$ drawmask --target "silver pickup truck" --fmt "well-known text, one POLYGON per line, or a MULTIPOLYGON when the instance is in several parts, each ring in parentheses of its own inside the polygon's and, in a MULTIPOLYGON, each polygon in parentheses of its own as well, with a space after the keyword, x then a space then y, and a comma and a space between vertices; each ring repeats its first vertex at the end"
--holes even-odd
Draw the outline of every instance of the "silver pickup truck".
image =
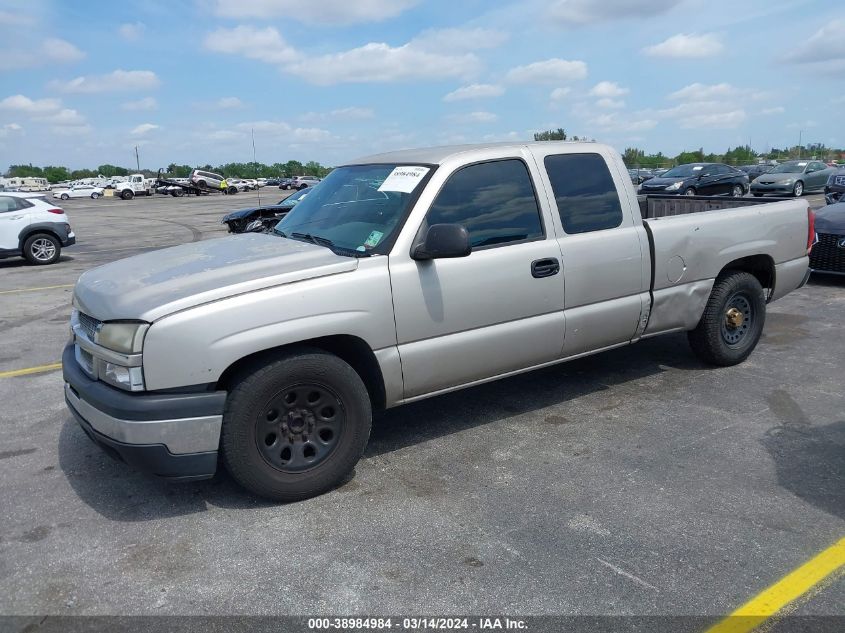
POLYGON ((268 234, 247 234, 187 244, 122 260, 88 271, 79 279, 73 295, 72 338, 63 355, 66 402, 84 430, 101 447, 135 467, 171 479, 199 479, 214 475, 219 455, 234 479, 253 492, 276 501, 301 499, 324 492, 345 479, 363 454, 370 432, 372 412, 672 332, 687 331, 692 350, 706 363, 732 365, 743 361, 759 342, 768 304, 802 285, 808 277, 808 251, 814 237, 813 216, 806 201, 660 197, 638 198, 620 156, 607 146, 585 143, 538 142, 409 150, 367 157, 336 168, 268 234))

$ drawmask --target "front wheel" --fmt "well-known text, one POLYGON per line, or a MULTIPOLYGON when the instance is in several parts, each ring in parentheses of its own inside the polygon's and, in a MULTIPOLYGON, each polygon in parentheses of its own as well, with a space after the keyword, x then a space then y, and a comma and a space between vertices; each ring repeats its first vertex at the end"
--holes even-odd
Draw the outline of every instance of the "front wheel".
POLYGON ((716 280, 702 316, 696 328, 688 333, 688 339, 694 353, 704 361, 714 365, 727 366, 735 365, 745 360, 757 345, 761 336, 765 320, 766 310, 763 288, 757 278, 746 272, 730 271, 716 280))
POLYGON ((55 236, 45 233, 39 233, 33 235, 26 239, 23 249, 23 255, 28 262, 35 265, 46 265, 51 264, 58 260, 61 252, 61 244, 55 236))
POLYGON ((683 195, 691 197, 696 195, 696 192, 694 188, 691 187, 686 190, 685 190, 683 195))
POLYGON ((802 197, 804 190, 804 185, 802 181, 797 181, 793 188, 793 197, 802 197))
POLYGON ((744 194, 744 190, 742 186, 740 185, 734 185, 732 188, 732 197, 742 197, 744 194))
POLYGON ((134 195, 134 193, 130 190, 126 190, 122 192, 121 197, 124 200, 129 200, 133 199, 134 195))
POLYGON ((65 201, 69 199, 69 195, 67 194, 61 194, 60 198, 65 201))
POLYGON ((95 200, 99 198, 99 194, 95 192, 93 192, 90 197, 95 200))
POLYGON ((316 496, 337 486, 351 473, 364 451, 369 437, 372 414, 368 393, 361 379, 352 367, 338 357, 316 349, 303 348, 242 376, 229 394, 223 416, 221 447, 224 463, 235 480, 253 493, 275 501, 290 502, 316 496))

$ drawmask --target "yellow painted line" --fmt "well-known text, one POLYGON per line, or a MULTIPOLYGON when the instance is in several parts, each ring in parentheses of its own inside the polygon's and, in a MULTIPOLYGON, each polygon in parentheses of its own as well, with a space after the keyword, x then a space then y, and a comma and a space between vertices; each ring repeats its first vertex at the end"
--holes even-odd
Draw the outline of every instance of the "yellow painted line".
POLYGON ((827 578, 840 571, 845 571, 845 537, 820 553, 763 591, 711 628, 705 633, 749 633, 780 611, 818 585, 827 578))
POLYGON ((62 364, 61 362, 55 363, 22 369, 0 372, 0 378, 5 378, 28 375, 56 370, 62 368, 62 364))
POLYGON ((75 284, 65 284, 61 285, 57 285, 41 287, 19 289, 0 291, 0 295, 7 294, 26 292, 32 292, 36 291, 56 289, 65 288, 72 288, 75 284))

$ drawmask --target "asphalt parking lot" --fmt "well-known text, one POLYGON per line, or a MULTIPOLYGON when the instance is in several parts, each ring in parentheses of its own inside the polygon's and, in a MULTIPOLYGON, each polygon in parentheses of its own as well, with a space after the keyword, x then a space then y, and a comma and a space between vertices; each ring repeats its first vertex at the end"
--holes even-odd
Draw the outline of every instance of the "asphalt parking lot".
MULTIPOLYGON (((4 438, 0 452, 0 614, 452 614, 725 615, 845 535, 845 410, 843 406, 845 278, 814 277, 806 287, 771 305, 762 342, 746 364, 717 370, 700 364, 688 349, 684 335, 673 335, 389 411, 377 417, 368 451, 350 481, 334 492, 295 505, 271 505, 246 494, 222 472, 209 482, 171 485, 145 478, 109 458, 89 441, 64 407, 60 370, 0 378, 4 438)), ((67 335, 72 283, 88 268, 151 249, 226 235, 220 219, 227 210, 254 205, 256 193, 233 196, 64 201, 78 240, 54 266, 33 267, 16 258, 0 262, 0 373, 57 363, 67 335)), ((845 615, 845 577, 840 575, 815 588, 795 608, 803 615, 845 615)), ((288 192, 262 190, 263 200, 278 200, 288 192)), ((810 196, 812 206, 822 206, 821 196, 810 196)))

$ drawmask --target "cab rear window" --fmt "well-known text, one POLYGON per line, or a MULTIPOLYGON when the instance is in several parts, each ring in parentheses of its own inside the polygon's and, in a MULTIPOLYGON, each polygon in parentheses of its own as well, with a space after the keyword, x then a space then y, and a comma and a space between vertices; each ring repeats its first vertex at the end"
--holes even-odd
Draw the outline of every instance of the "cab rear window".
POLYGON ((548 155, 544 162, 551 184, 564 230, 568 235, 610 229, 621 225, 623 217, 619 196, 606 162, 599 154, 592 153, 574 154, 548 155))

